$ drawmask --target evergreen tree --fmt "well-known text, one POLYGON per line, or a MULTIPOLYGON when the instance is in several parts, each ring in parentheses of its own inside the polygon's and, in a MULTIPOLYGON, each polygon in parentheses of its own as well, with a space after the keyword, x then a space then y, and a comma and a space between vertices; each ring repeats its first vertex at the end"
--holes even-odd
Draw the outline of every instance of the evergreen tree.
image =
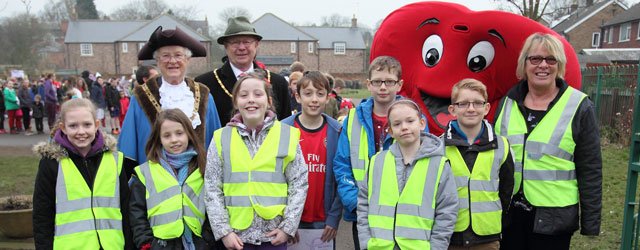
POLYGON ((98 19, 98 13, 95 4, 93 0, 77 0, 76 8, 76 12, 78 17, 78 19, 98 19))

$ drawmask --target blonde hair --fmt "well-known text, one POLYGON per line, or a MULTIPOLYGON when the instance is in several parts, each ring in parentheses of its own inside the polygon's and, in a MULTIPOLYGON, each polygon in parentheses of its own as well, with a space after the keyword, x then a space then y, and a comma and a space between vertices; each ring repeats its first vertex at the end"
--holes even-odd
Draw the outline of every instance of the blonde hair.
POLYGON ((297 72, 292 72, 289 76, 289 83, 293 83, 291 82, 299 80, 303 77, 303 74, 304 73, 300 72, 295 71, 297 72))
POLYGON ((565 54, 564 48, 562 43, 559 39, 554 36, 550 34, 540 33, 534 33, 527 38, 521 51, 519 56, 518 61, 516 72, 517 77, 522 80, 527 78, 526 71, 526 63, 529 51, 533 48, 542 47, 548 50, 550 54, 556 58, 558 67, 557 76, 558 78, 563 79, 566 71, 566 64, 567 60, 565 54))
POLYGON ((411 108, 417 112, 418 117, 421 117, 421 112, 422 114, 420 107, 413 101, 409 99, 401 99, 396 101, 395 101, 388 107, 387 112, 387 120, 390 120, 390 115, 392 110, 398 106, 402 106, 400 105, 406 106, 411 108))
POLYGON ((486 101, 488 100, 488 96, 486 87, 483 83, 478 80, 469 78, 467 78, 462 80, 455 84, 452 88, 451 99, 451 103, 455 103, 457 100, 460 90, 465 89, 466 89, 480 93, 483 97, 485 102, 486 101))
POLYGON ((64 121, 66 113, 73 109, 80 108, 87 108, 90 112, 91 113, 94 120, 98 119, 97 118, 95 105, 90 101, 90 100, 82 98, 74 98, 76 99, 71 99, 63 103, 60 108, 60 122, 64 123, 64 121))

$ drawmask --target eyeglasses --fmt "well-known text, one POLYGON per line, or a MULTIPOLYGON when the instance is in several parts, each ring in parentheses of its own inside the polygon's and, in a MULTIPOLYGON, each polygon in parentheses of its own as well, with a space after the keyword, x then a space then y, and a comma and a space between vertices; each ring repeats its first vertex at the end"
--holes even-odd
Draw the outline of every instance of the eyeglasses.
POLYGON ((377 87, 381 86, 383 84, 388 87, 394 86, 399 82, 396 80, 370 80, 370 84, 377 87))
POLYGON ((485 106, 487 102, 473 101, 475 102, 462 102, 454 103, 458 108, 462 109, 466 109, 472 106, 475 108, 481 108, 485 106))
POLYGON ((159 57, 159 60, 162 62, 166 62, 164 63, 171 61, 172 57, 173 58, 177 61, 183 61, 187 56, 183 54, 169 55, 171 54, 164 54, 159 57))
POLYGON ((544 60, 549 65, 554 65, 558 62, 556 58, 553 56, 544 57, 540 56, 529 56, 527 58, 532 65, 538 65, 544 60))
POLYGON ((241 44, 247 47, 251 45, 257 41, 255 39, 251 39, 243 40, 239 39, 237 40, 232 40, 228 41, 228 44, 232 47, 236 48, 240 46, 241 44))

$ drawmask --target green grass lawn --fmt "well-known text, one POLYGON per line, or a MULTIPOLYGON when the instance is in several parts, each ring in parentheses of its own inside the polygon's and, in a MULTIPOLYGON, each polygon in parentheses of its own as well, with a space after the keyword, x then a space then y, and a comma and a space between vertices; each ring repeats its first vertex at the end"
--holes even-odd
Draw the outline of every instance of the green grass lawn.
POLYGON ((2 156, 0 159, 0 197, 19 194, 26 194, 31 195, 33 191, 36 173, 38 168, 39 159, 34 156, 2 156))
MULTIPOLYGON (((597 237, 585 237, 576 233, 572 241, 571 249, 619 249, 620 245, 623 213, 623 206, 625 194, 628 158, 629 149, 626 147, 622 147, 614 145, 603 146, 603 202, 601 235, 597 237)), ((2 156, 0 160, 0 190, 0 196, 4 196, 12 194, 32 194, 38 163, 38 158, 27 156, 22 157, 2 156)))
POLYGON ((340 95, 343 97, 347 98, 351 98, 353 100, 359 100, 370 97, 371 95, 369 91, 365 88, 361 89, 345 89, 347 88, 343 89, 340 95))

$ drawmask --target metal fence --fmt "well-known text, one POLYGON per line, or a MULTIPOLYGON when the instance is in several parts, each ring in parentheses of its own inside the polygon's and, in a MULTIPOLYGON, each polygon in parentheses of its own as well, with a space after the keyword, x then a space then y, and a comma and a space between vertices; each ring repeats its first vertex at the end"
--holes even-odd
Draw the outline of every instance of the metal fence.
POLYGON ((582 71, 582 91, 588 95, 595 104, 597 120, 599 121, 602 139, 613 143, 619 143, 628 146, 631 132, 635 88, 638 84, 639 72, 638 65, 615 65, 613 66, 607 66, 591 67, 587 68, 582 71))

